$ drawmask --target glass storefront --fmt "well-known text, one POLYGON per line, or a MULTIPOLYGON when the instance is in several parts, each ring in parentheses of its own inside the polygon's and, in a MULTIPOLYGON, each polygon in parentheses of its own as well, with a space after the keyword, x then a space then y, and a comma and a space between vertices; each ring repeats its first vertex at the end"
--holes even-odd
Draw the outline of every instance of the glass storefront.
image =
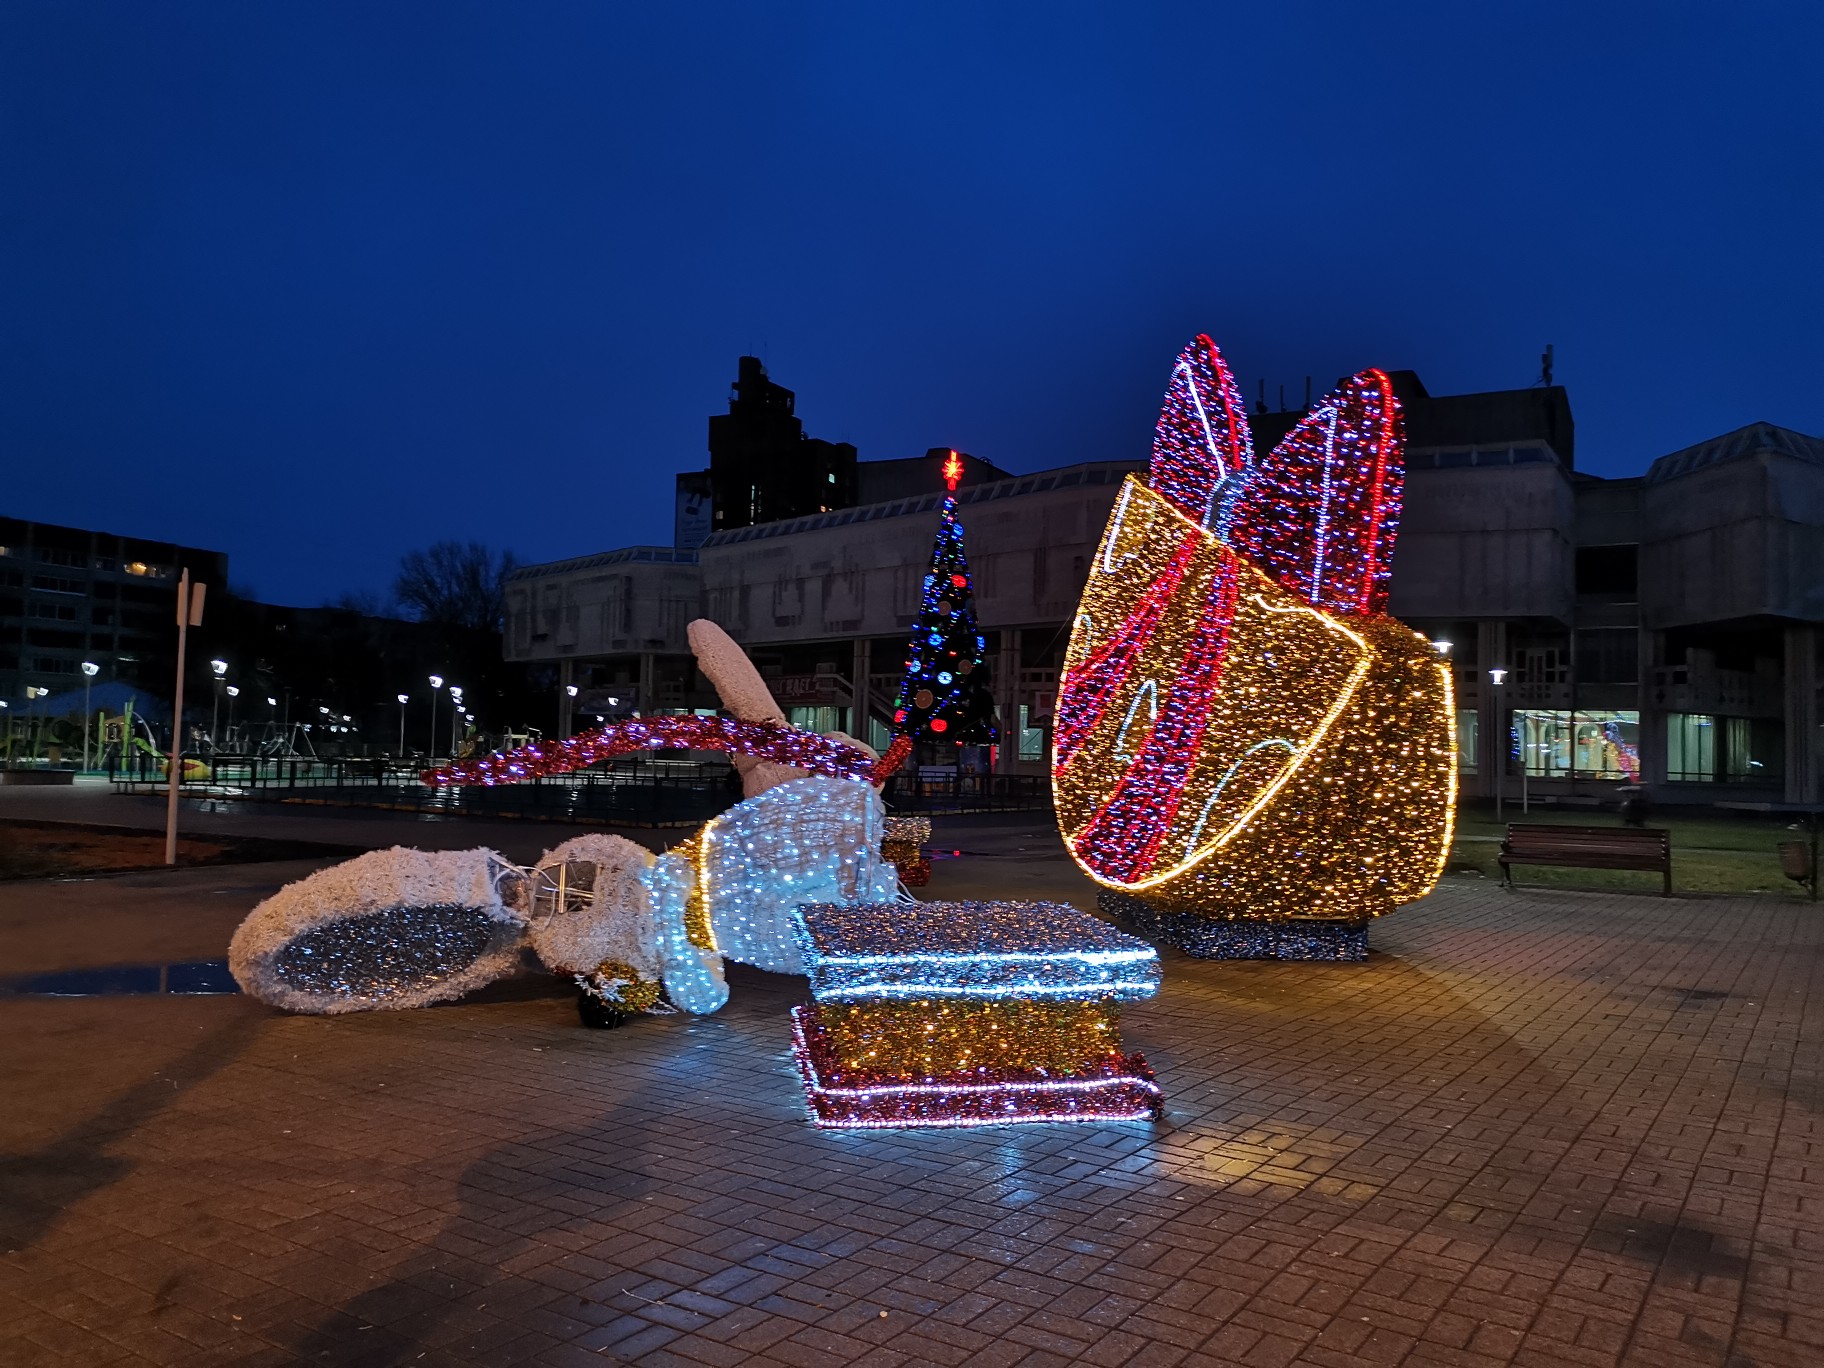
POLYGON ((1514 723, 1516 745, 1528 776, 1540 778, 1571 778, 1639 781, 1639 715, 1637 711, 1601 711, 1515 710, 1514 723))
POLYGON ((1692 782, 1714 782, 1716 766, 1716 717, 1706 714, 1672 713, 1667 715, 1667 777, 1669 781, 1692 782))
POLYGON ((1783 778, 1784 726, 1778 719, 1756 719, 1689 713, 1667 714, 1667 778, 1671 782, 1773 784, 1783 778))

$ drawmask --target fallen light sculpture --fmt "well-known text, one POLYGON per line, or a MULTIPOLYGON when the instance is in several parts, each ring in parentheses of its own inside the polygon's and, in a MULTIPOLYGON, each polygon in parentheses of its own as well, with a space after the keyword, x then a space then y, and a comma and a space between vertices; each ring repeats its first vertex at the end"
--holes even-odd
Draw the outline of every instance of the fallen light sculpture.
POLYGON ((1450 664, 1430 642, 1386 614, 1387 580, 1401 500, 1404 437, 1399 406, 1385 373, 1365 370, 1318 403, 1267 457, 1256 459, 1241 397, 1215 344, 1200 336, 1177 359, 1146 477, 1130 476, 1118 495, 1079 605, 1059 684, 1052 759, 1058 825, 1073 859, 1102 886, 1101 907, 1197 955, 1226 958, 1363 959, 1369 920, 1430 891, 1449 850, 1456 772, 1450 664))
POLYGON ((426 783, 492 785, 563 773, 623 754, 666 747, 725 751, 742 761, 747 797, 676 847, 657 855, 624 838, 592 833, 562 843, 531 868, 518 868, 491 851, 378 851, 291 884, 253 910, 234 937, 229 966, 248 994, 291 1010, 326 1013, 415 1007, 460 996, 517 969, 522 946, 578 985, 584 1022, 608 1026, 647 1011, 714 1012, 727 1001, 724 958, 779 972, 803 972, 794 914, 802 902, 891 900, 897 894, 897 869, 882 853, 884 810, 875 784, 886 763, 858 741, 803 732, 782 720, 744 653, 710 622, 691 624, 692 645, 738 717, 668 716, 629 719, 579 735, 425 771, 426 783))
POLYGON ((1068 905, 1042 902, 810 905, 801 912, 801 932, 815 1006, 794 1008, 794 1047, 813 1121, 834 1128, 951 1127, 1031 1122, 1133 1120, 1157 1115, 1161 1092, 1143 1058, 1121 1049, 1117 1004, 1155 995, 1161 977, 1155 949, 1068 905))

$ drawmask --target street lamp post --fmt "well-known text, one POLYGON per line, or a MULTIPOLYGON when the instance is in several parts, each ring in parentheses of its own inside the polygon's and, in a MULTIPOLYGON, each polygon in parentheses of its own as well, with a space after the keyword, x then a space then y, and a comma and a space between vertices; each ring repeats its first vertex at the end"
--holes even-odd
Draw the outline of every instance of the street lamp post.
POLYGON ((219 719, 220 703, 224 678, 229 663, 220 659, 212 659, 210 663, 214 680, 214 696, 212 702, 212 713, 210 733, 211 750, 218 749, 217 734, 219 719))
POLYGON ((1504 812, 1505 772, 1511 750, 1508 740, 1509 731, 1504 704, 1504 687, 1507 671, 1505 667, 1493 667, 1488 672, 1494 689, 1495 701, 1495 719, 1500 742, 1498 763, 1495 767, 1495 788, 1497 825, 1503 821, 1504 812))
POLYGON ((429 676, 429 682, 433 690, 431 705, 429 740, 429 754, 427 758, 429 765, 434 767, 437 736, 435 718, 437 705, 438 691, 442 688, 444 681, 442 676, 433 674, 429 676))
POLYGON ((39 747, 40 731, 35 709, 36 699, 50 695, 51 689, 43 687, 29 686, 25 690, 28 704, 27 723, 27 745, 31 754, 27 757, 35 760, 39 747))
POLYGON ((453 711, 451 720, 452 736, 450 751, 453 760, 456 755, 460 739, 461 715, 465 708, 462 686, 452 684, 448 687, 453 711))
POLYGON ((400 693, 396 696, 400 708, 399 721, 399 741, 398 756, 403 760, 405 753, 406 706, 408 702, 408 694, 400 693))
POLYGON ((234 727, 234 706, 240 692, 239 686, 228 685, 224 688, 229 700, 228 707, 228 737, 230 749, 233 749, 234 727))
POLYGON ((85 660, 80 664, 84 677, 83 771, 87 772, 90 767, 91 746, 90 741, 91 716, 90 703, 90 690, 92 682, 100 667, 97 663, 85 660))

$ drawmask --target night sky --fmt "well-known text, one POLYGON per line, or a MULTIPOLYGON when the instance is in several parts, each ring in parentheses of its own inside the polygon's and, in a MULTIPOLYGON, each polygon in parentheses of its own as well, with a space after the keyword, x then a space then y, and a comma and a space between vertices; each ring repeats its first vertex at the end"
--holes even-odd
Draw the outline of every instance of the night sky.
POLYGON ((706 465, 705 418, 724 406, 740 352, 760 354, 817 437, 855 442, 866 460, 955 445, 1016 471, 1145 453, 1174 353, 1196 331, 1218 339, 1252 400, 1263 377, 1273 402, 1366 366, 1416 368, 1434 394, 1527 386, 1549 341, 1574 408, 1579 466, 1599 474, 1637 474, 1653 457, 1757 419, 1824 434, 1824 83, 1816 79, 1824 11, 1816 4, 956 4, 265 3, 167 4, 8 0, 0 16, 0 512, 227 549, 235 583, 275 602, 311 604, 389 583, 401 552, 442 538, 481 539, 536 561, 671 538, 672 474, 706 465))

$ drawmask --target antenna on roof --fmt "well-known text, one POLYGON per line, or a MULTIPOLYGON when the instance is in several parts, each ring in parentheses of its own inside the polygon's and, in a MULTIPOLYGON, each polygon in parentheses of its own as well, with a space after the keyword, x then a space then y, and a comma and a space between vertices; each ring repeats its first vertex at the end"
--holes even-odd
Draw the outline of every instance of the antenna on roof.
POLYGON ((1257 412, 1263 414, 1268 411, 1268 407, 1266 399, 1266 382, 1263 376, 1259 382, 1259 396, 1257 406, 1257 412))
POLYGON ((1279 411, 1283 413, 1286 409, 1284 386, 1282 382, 1279 387, 1279 411))
POLYGON ((1552 344, 1548 343, 1540 357, 1541 367, 1541 377, 1538 383, 1549 388, 1553 383, 1553 371, 1554 349, 1552 344))
POLYGON ((1305 378, 1305 389, 1304 410, 1308 412, 1311 407, 1311 399, 1312 377, 1308 374, 1305 378))

